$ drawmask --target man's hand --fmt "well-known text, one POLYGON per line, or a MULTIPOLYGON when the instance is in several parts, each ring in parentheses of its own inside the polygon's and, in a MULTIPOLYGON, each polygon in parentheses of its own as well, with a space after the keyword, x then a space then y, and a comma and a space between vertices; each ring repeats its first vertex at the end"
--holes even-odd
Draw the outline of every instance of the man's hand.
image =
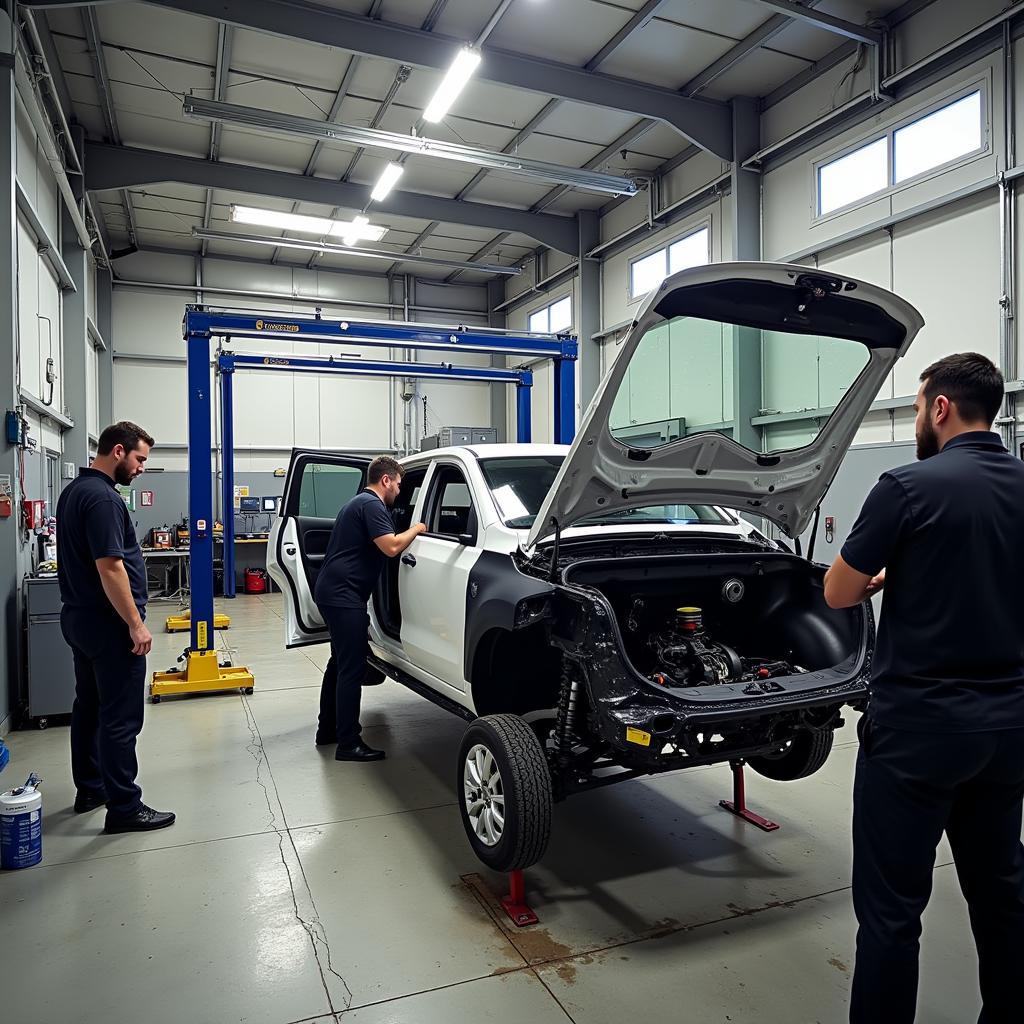
POLYGON ((151 634, 144 622, 140 622, 138 625, 130 628, 130 634, 133 645, 132 654, 139 656, 145 656, 150 653, 153 639, 151 634))
POLYGON ((427 525, 423 522, 417 522, 412 528, 416 535, 424 534, 427 530, 427 525))
POLYGON ((885 582, 885 570, 883 569, 880 573, 872 578, 865 589, 865 596, 872 597, 883 589, 885 582))

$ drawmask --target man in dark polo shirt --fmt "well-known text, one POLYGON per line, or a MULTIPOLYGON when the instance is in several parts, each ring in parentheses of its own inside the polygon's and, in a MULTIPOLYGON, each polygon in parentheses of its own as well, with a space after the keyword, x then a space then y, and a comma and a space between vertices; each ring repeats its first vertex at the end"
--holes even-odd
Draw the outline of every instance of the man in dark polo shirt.
POLYGON ((369 465, 366 488, 347 503, 338 514, 315 587, 314 598, 331 634, 331 657, 323 677, 316 745, 336 744, 335 759, 342 761, 371 761, 384 759, 386 752, 373 749, 361 740, 359 717, 361 688, 366 671, 368 617, 367 604, 387 558, 399 556, 426 528, 424 523, 416 523, 408 530, 396 535, 390 509, 399 493, 403 469, 397 461, 389 456, 379 456, 369 465))
POLYGON ((859 725, 860 743, 854 788, 853 899, 859 926, 850 1021, 901 1024, 915 1018, 921 915, 929 900, 937 843, 946 832, 969 909, 978 952, 983 1024, 1008 1024, 1022 1020, 1018 976, 1024 957, 1024 849, 1021 838, 1024 785, 1024 631, 1016 594, 1024 574, 1024 463, 1008 453, 991 427, 1004 399, 1003 377, 988 358, 969 352, 947 357, 925 369, 915 405, 918 462, 884 474, 868 497, 848 539, 825 579, 825 598, 832 607, 850 607, 884 588, 885 595, 872 668, 869 706, 859 725))
POLYGON ((76 680, 71 729, 72 772, 77 791, 74 809, 81 814, 106 804, 105 832, 149 831, 172 825, 176 816, 143 805, 137 779, 136 739, 143 724, 146 660, 153 640, 144 622, 147 593, 145 564, 126 506, 114 484, 128 485, 143 472, 154 439, 140 427, 124 420, 106 428, 99 437, 96 459, 63 490, 56 508, 58 576, 62 601, 61 629, 73 653, 76 680))

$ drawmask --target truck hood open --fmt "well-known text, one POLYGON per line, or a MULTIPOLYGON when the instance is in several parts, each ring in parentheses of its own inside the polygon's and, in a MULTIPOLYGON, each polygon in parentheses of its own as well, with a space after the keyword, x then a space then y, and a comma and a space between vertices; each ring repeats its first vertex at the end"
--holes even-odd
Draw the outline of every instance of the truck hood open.
MULTIPOLYGON (((623 343, 622 352, 602 382, 533 525, 527 543, 528 548, 589 515, 663 504, 684 503, 726 506, 771 520, 790 538, 805 531, 871 405, 897 360, 903 356, 925 321, 913 306, 889 291, 861 281, 801 266, 752 262, 718 264, 686 270, 667 278, 648 298, 623 343), (611 423, 612 408, 635 351, 649 330, 679 317, 730 325, 733 345, 762 346, 762 331, 849 341, 867 361, 812 441, 803 447, 768 453, 755 452, 718 430, 696 433, 652 447, 634 447, 615 435, 611 423)), ((685 330, 681 333, 668 343, 686 345, 685 330)))

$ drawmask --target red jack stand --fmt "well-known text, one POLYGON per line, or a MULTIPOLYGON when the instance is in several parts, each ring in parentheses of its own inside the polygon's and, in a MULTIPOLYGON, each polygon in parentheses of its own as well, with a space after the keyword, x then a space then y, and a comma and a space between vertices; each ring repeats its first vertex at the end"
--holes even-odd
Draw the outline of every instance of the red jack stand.
POLYGON ((733 776, 733 801, 723 800, 719 802, 720 806, 736 816, 766 832, 770 832, 779 829, 780 825, 751 811, 746 805, 745 794, 744 761, 736 761, 730 763, 733 776))
POLYGON ((501 905, 517 928, 538 923, 538 916, 525 904, 525 884, 522 870, 518 869, 509 872, 509 880, 510 890, 509 894, 501 899, 501 905))

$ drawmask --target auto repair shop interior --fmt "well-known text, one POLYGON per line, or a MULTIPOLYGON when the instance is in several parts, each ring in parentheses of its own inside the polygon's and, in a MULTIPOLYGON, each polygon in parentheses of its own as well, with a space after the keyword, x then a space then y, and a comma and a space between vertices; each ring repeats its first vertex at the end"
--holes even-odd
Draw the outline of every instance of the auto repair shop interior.
MULTIPOLYGON (((0 735, 11 753, 0 791, 42 776, 41 862, 0 873, 0 944, 9 968, 0 1018, 14 1022, 508 1022, 602 1024, 628 1019, 837 1023, 847 1020, 856 928, 851 901, 851 793, 871 624, 866 608, 828 613, 819 586, 879 473, 914 460, 914 401, 921 369, 950 351, 979 350, 1004 372, 1007 394, 996 428, 1017 456, 1019 199, 1024 2, 937 0, 162 0, 4 0, 0 17, 5 173, 0 265, 5 432, 0 448, 0 735), (104 835, 102 812, 75 814, 68 734, 75 683, 55 573, 56 500, 94 455, 104 426, 136 421, 156 439, 145 472, 120 490, 145 558, 152 635, 138 773, 147 803, 177 812, 168 830, 104 835), (394 512, 398 530, 423 520, 428 532, 387 566, 371 604, 369 676, 362 692, 363 739, 388 753, 380 764, 341 763, 313 740, 329 646, 311 594, 331 524, 379 453, 410 462, 394 512), (714 452, 726 448, 762 470, 732 506, 715 486, 714 452), (793 453, 814 460, 818 477, 767 502, 770 470, 793 453), (812 329, 828 305, 846 310, 847 337, 812 329), (748 708, 742 728, 713 715, 725 693, 748 708), (845 694, 827 705, 808 697, 825 679, 845 694), (555 479, 568 452, 578 487, 555 479)), ((944 839, 923 929, 919 1021, 958 1024, 978 1018, 977 965, 967 912, 944 839)))

